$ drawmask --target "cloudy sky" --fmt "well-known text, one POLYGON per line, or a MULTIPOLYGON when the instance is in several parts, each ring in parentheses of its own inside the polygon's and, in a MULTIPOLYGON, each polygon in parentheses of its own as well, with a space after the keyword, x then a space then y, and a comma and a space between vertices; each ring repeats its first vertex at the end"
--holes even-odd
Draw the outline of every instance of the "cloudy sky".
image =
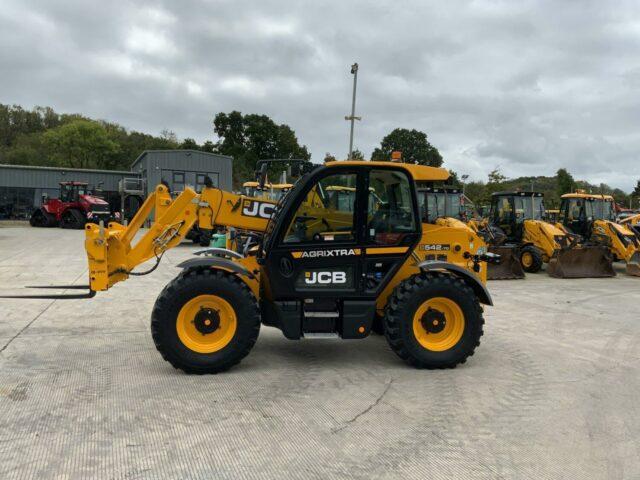
POLYGON ((531 174, 551 175, 560 167, 566 167, 577 177, 630 190, 640 176, 640 2, 566 1, 326 1, 205 1, 128 2, 79 0, 61 1, 3 0, 0 16, 0 103, 51 106, 60 111, 75 112, 120 123, 129 128, 156 134, 167 127, 181 138, 214 139, 211 124, 215 112, 237 109, 245 113, 265 113, 279 123, 288 123, 318 162, 326 151, 345 158, 348 147, 348 124, 344 119, 350 108, 351 84, 350 65, 356 60, 360 65, 357 113, 364 118, 356 127, 355 145, 368 155, 390 129, 401 127, 421 129, 444 156, 447 167, 481 180, 497 165, 509 177, 531 174))

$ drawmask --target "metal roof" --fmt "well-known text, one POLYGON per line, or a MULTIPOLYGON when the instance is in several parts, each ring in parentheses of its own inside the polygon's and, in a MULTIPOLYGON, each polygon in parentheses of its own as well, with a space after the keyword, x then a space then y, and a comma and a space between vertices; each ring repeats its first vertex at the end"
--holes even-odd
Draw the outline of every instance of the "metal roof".
POLYGON ((122 174, 131 175, 137 175, 137 172, 114 170, 84 169, 80 169, 71 167, 54 167, 42 166, 22 165, 0 164, 0 168, 16 169, 27 170, 40 170, 55 171, 64 172, 73 171, 91 173, 113 174, 124 175, 122 174))
POLYGON ((145 150, 133 161, 131 165, 131 170, 140 161, 149 153, 156 153, 181 152, 187 152, 204 154, 213 156, 226 158, 233 159, 233 157, 231 156, 215 153, 198 150, 190 149, 157 149, 155 150, 145 150))
POLYGON ((538 197, 542 197, 545 195, 544 194, 540 192, 530 191, 503 191, 499 192, 496 192, 492 193, 492 197, 495 196, 525 196, 532 197, 530 196, 538 197))

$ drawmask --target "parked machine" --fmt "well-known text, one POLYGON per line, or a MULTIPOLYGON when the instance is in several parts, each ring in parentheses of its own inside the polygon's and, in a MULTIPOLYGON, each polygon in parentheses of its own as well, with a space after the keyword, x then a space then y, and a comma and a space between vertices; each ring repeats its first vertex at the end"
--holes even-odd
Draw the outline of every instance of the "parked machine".
POLYGON ((258 181, 248 181, 243 184, 243 194, 249 197, 271 200, 277 202, 293 185, 289 183, 267 183, 261 188, 258 181))
POLYGON ((35 227, 59 227, 72 229, 83 229, 87 222, 99 223, 101 220, 105 225, 113 219, 119 220, 119 212, 112 216, 108 202, 89 192, 87 183, 70 181, 68 182, 60 182, 60 192, 58 198, 46 198, 40 207, 33 212, 30 218, 30 224, 35 227))
POLYGON ((525 272, 534 273, 540 271, 544 263, 547 263, 547 272, 551 277, 566 278, 607 277, 616 275, 611 265, 612 260, 606 249, 598 246, 584 244, 581 237, 544 221, 545 213, 542 193, 529 191, 511 191, 493 193, 489 221, 498 235, 494 234, 494 246, 509 245, 516 247, 522 268, 525 272))
POLYGON ((615 223, 614 198, 609 195, 587 193, 583 190, 579 190, 574 193, 564 194, 561 199, 559 223, 565 230, 582 236, 588 244, 602 247, 607 249, 615 261, 624 261, 626 265, 626 270, 629 275, 640 276, 640 241, 635 232, 624 224, 615 223))
MULTIPOLYGON (((274 210, 273 204, 208 187, 198 194, 187 187, 173 202, 164 185, 159 185, 127 227, 114 223, 104 228, 91 224, 85 230, 89 272, 88 293, 70 295, 73 299, 91 297, 136 274, 135 267, 154 257, 159 264, 164 252, 177 245, 196 222, 204 229, 219 225, 263 233, 259 244, 244 254, 219 248, 178 265, 184 270, 160 293, 152 312, 151 329, 154 342, 161 355, 176 368, 195 373, 216 373, 230 368, 247 355, 255 343, 261 324, 278 327, 288 339, 335 336, 347 339, 364 339, 370 332, 376 314, 383 318, 385 336, 392 350, 408 364, 421 368, 449 368, 465 362, 479 344, 484 322, 482 305, 493 304, 482 278, 476 274, 489 259, 465 232, 444 229, 432 234, 423 227, 418 209, 416 181, 444 181, 450 175, 446 169, 391 162, 340 161, 318 166, 300 178, 274 210), (353 186, 356 190, 347 207, 328 205, 327 187, 336 185, 353 186), (138 230, 153 210, 156 219, 147 232, 135 241, 138 230)), ((69 298, 63 295, 30 295, 36 298, 69 298)))
POLYGON ((640 239, 640 214, 635 214, 626 217, 618 222, 619 224, 623 225, 635 233, 637 238, 640 239))

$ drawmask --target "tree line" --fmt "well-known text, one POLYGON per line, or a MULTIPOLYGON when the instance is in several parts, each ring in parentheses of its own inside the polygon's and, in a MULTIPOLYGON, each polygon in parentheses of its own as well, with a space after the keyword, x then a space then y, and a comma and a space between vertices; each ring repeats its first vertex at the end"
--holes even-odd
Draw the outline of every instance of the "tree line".
MULTIPOLYGON (((36 107, 30 110, 14 105, 0 104, 0 163, 12 164, 117 170, 128 170, 130 165, 144 150, 163 149, 190 149, 233 156, 234 187, 239 187, 244 180, 253 179, 257 160, 273 158, 311 160, 311 155, 306 146, 300 143, 294 130, 286 124, 278 124, 266 115, 246 114, 236 111, 217 113, 212 122, 212 130, 218 141, 208 140, 200 144, 190 137, 180 140, 171 130, 164 130, 156 136, 127 129, 117 123, 92 119, 80 114, 59 114, 49 107, 36 107)), ((629 206, 630 197, 640 200, 640 180, 631 195, 605 184, 593 185, 574 179, 566 169, 561 169, 552 177, 537 176, 508 179, 497 168, 488 174, 487 181, 471 181, 464 185, 465 193, 477 205, 488 204, 493 191, 533 188, 544 193, 549 207, 559 204, 559 196, 576 188, 613 195, 618 203, 629 206)), ((380 146, 374 149, 369 158, 373 160, 390 160, 392 151, 402 151, 402 161, 437 167, 443 166, 443 158, 437 148, 430 143, 426 133, 414 129, 396 128, 382 138, 380 146)), ((452 176, 449 182, 462 188, 462 183, 456 172, 450 170, 452 176)), ((355 159, 364 159, 365 155, 357 148, 351 156, 355 159)), ((271 175, 277 175, 282 167, 273 166, 271 175)), ((337 159, 327 152, 324 161, 337 159)))

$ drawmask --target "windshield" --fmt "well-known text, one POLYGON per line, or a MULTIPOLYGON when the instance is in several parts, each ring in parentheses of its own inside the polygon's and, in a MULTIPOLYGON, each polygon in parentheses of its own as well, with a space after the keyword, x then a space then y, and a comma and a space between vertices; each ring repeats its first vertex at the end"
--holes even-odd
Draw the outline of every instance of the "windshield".
POLYGON ((587 218, 599 219, 608 220, 615 220, 615 216, 613 206, 613 202, 599 199, 589 199, 585 204, 586 214, 587 218))
POLYGON ((543 200, 543 198, 539 196, 534 197, 532 196, 515 196, 515 205, 516 219, 521 220, 527 219, 538 220, 542 220, 545 215, 543 200))
POLYGON ((445 217, 450 217, 460 219, 462 211, 462 201, 460 193, 438 192, 425 192, 425 194, 420 196, 420 201, 421 217, 429 221, 433 221, 438 218, 445 217))
POLYGON ((615 214, 612 201, 603 199, 591 198, 570 198, 565 208, 565 202, 563 199, 562 216, 566 215, 567 221, 594 220, 606 220, 615 221, 615 214))

